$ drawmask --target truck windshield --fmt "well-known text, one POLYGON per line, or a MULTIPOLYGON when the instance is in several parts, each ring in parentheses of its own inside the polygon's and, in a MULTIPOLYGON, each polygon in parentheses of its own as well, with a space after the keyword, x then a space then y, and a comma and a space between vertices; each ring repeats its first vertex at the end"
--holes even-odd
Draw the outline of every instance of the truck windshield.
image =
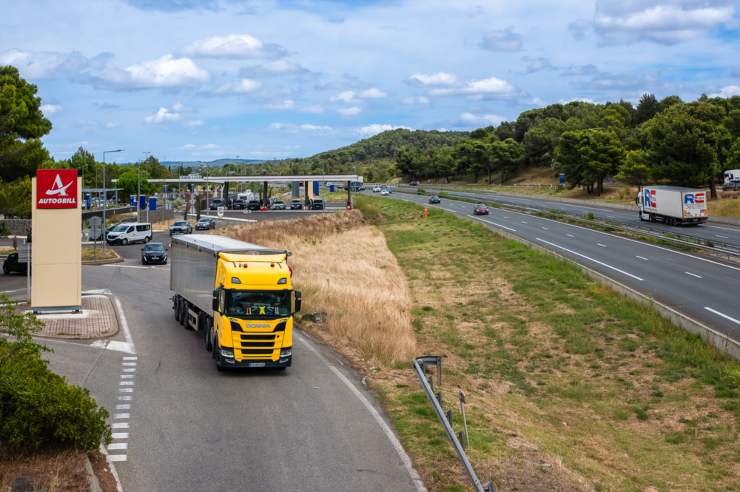
POLYGON ((225 315, 253 319, 269 319, 289 316, 291 313, 291 298, 289 290, 277 291, 244 291, 230 290, 226 292, 226 298, 225 315))

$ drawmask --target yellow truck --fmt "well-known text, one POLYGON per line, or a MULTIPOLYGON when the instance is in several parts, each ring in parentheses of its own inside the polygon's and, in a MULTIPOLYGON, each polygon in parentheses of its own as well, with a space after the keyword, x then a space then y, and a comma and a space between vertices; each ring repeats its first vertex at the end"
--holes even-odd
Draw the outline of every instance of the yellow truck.
POLYGON ((170 288, 173 292, 173 307, 176 320, 186 328, 194 330, 202 336, 205 349, 211 352, 218 369, 244 367, 263 367, 285 369, 292 364, 293 331, 294 315, 301 308, 301 293, 293 289, 291 269, 288 264, 289 251, 267 248, 221 236, 192 234, 173 237, 170 251, 170 288))

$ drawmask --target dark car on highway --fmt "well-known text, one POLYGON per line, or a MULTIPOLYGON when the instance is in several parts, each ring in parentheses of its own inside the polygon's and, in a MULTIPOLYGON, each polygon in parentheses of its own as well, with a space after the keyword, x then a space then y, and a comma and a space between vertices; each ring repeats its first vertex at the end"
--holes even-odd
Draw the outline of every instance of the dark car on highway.
POLYGON ((272 210, 286 210, 287 208, 285 203, 281 200, 275 200, 272 204, 270 208, 272 210))
POLYGON ((441 202, 440 198, 436 195, 431 195, 433 196, 430 196, 429 200, 428 200, 430 204, 440 204, 441 202))
POLYGON ((303 206, 302 201, 298 199, 294 199, 291 201, 290 208, 292 210, 302 210, 303 206))
POLYGON ((167 251, 162 243, 158 242, 150 242, 141 249, 142 253, 141 260, 143 265, 152 264, 167 264, 167 251))
POLYGON ((216 210, 220 207, 225 207, 225 204, 223 200, 218 198, 215 198, 210 201, 209 205, 209 209, 212 210, 216 210))
POLYGON ((193 229, 191 224, 187 221, 175 221, 169 229, 170 236, 177 234, 188 234, 192 233, 193 229))
POLYGON ((9 254, 5 260, 3 264, 3 273, 7 275, 13 273, 17 273, 25 275, 27 273, 28 263, 24 262, 25 263, 19 263, 19 256, 17 252, 9 254))
POLYGON ((311 203, 311 210, 323 210, 325 207, 323 199, 313 199, 311 203))
POLYGON ((260 210, 261 206, 259 200, 249 200, 246 206, 247 210, 256 211, 260 210))
POLYGON ((489 209, 483 204, 478 204, 474 209, 474 215, 488 215, 489 213, 489 209))
POLYGON ((246 201, 242 199, 239 198, 232 201, 232 209, 235 210, 242 210, 246 208, 246 201))
POLYGON ((210 218, 201 218, 196 224, 195 230, 206 230, 215 229, 216 227, 216 222, 214 219, 210 218))

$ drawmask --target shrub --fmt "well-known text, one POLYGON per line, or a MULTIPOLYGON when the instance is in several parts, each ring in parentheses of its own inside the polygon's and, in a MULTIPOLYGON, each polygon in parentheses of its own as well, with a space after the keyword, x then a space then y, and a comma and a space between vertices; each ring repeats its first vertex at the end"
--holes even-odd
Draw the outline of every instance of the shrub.
POLYGON ((85 450, 97 448, 101 441, 108 443, 111 437, 110 429, 106 422, 109 412, 98 406, 87 390, 67 383, 64 377, 55 374, 48 369, 48 363, 41 356, 46 349, 32 340, 31 333, 39 329, 40 323, 32 314, 17 314, 14 306, 6 296, 0 299, 0 330, 8 333, 12 338, 0 337, 0 449, 31 451, 43 448, 63 448, 72 447, 85 450))

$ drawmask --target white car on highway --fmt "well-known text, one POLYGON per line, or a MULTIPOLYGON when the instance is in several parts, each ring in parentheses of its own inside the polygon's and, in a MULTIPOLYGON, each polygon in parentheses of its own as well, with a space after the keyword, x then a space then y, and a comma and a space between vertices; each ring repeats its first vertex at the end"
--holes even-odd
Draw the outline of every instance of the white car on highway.
POLYGON ((389 195, 390 195, 390 190, 386 189, 382 189, 380 193, 380 194, 384 196, 389 195))
POLYGON ((378 186, 376 186, 372 189, 373 193, 379 193, 381 192, 381 188, 378 186))

